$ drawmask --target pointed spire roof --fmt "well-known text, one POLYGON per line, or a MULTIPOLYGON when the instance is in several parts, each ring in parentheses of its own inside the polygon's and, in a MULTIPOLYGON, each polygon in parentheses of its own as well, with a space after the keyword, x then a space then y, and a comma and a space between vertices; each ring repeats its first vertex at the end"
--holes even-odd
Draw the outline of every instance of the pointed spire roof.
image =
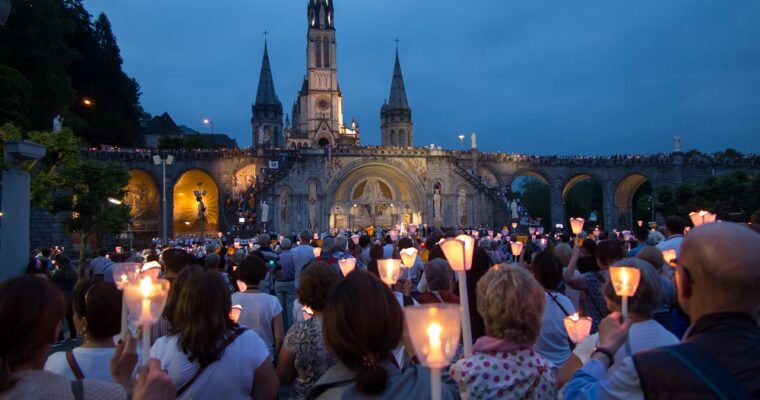
POLYGON ((387 105, 389 109, 409 109, 402 73, 398 53, 398 49, 396 49, 395 63, 389 99, 387 105))
POLYGON ((259 81, 255 104, 258 105, 266 104, 273 105, 278 105, 280 103, 276 95, 272 76, 268 53, 267 41, 265 39, 265 45, 259 81))

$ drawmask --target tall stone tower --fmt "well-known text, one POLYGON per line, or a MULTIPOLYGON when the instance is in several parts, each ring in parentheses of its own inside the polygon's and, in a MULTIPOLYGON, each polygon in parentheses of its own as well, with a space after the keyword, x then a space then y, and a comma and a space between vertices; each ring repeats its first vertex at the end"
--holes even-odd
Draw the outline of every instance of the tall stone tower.
POLYGON ((383 146, 390 146, 409 147, 413 146, 413 133, 412 112, 407 99, 404 83, 399 60, 398 49, 396 49, 396 55, 389 99, 381 108, 381 142, 383 146))
POLYGON ((308 27, 307 36, 307 73, 292 112, 293 124, 288 136, 288 146, 322 146, 338 144, 356 144, 358 139, 358 131, 343 125, 342 94, 338 83, 337 70, 337 49, 335 36, 333 0, 309 0, 307 8, 308 27))
POLYGON ((285 147, 285 141, 283 127, 283 108, 281 103, 276 95, 269 61, 267 44, 265 40, 265 45, 256 99, 252 107, 252 120, 251 118, 252 130, 253 146, 260 148, 285 147))

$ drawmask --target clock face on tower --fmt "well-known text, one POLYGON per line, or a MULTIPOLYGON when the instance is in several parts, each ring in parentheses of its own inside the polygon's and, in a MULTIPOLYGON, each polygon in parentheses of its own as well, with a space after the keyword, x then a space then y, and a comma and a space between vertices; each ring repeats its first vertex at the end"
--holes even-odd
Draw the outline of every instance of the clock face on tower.
POLYGON ((325 111, 329 109, 330 105, 330 100, 327 98, 324 97, 317 99, 316 104, 319 109, 323 111, 325 111))

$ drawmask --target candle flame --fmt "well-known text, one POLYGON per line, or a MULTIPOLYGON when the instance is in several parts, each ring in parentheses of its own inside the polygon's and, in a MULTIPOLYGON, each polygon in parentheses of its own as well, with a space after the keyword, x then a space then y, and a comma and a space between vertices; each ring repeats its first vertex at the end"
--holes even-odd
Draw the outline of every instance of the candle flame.
POLYGON ((440 338, 442 331, 442 327, 437 323, 434 322, 429 325, 427 331, 430 343, 431 351, 436 350, 440 351, 441 343, 441 338, 440 338))
POLYGON ((153 287, 153 283, 151 278, 147 276, 140 281, 140 289, 142 294, 144 298, 148 298, 151 296, 153 287))
POLYGON ((579 319, 579 314, 577 313, 575 313, 570 316, 570 319, 574 321, 578 321, 579 319))
POLYGON ((121 282, 126 282, 128 278, 126 274, 122 274, 120 278, 121 280, 121 282))

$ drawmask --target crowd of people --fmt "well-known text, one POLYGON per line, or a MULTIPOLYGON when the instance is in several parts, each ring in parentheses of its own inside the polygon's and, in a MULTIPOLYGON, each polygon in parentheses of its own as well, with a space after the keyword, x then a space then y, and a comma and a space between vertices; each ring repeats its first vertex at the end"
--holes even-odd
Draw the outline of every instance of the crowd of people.
POLYGON ((727 222, 706 224, 687 231, 684 219, 668 217, 662 238, 642 226, 630 237, 615 232, 533 235, 478 230, 434 229, 413 233, 388 231, 317 233, 305 230, 294 236, 261 234, 249 243, 228 242, 221 236, 205 243, 158 245, 140 251, 98 252, 81 278, 66 257, 43 250, 30 259, 26 275, 0 284, 0 398, 99 398, 108 399, 221 398, 291 399, 430 398, 432 374, 420 364, 403 317, 406 308, 425 304, 460 304, 463 295, 439 242, 466 233, 475 239, 471 268, 465 272, 472 342, 471 355, 461 346, 442 373, 440 398, 516 399, 754 398, 760 397, 760 264, 760 234, 755 227, 727 222), (149 355, 135 349, 143 330, 130 325, 124 334, 120 330, 122 295, 114 283, 113 269, 121 262, 133 262, 171 282, 166 306, 151 330, 149 355), (640 282, 634 295, 627 299, 627 319, 622 319, 622 300, 610 283, 610 267, 623 266, 639 270, 640 282), (415 262, 408 262, 395 285, 381 281, 378 260, 396 258, 411 247, 417 249, 415 262), (563 321, 575 313, 592 318, 591 335, 576 343, 571 340, 563 321), (82 344, 70 351, 50 352, 65 338, 82 344), (354 271, 344 272, 342 260, 355 259, 354 271), (511 254, 514 240, 525 243, 520 254, 511 254), (666 260, 662 250, 675 250, 675 259, 666 260), (148 365, 135 368, 139 359, 148 365))

